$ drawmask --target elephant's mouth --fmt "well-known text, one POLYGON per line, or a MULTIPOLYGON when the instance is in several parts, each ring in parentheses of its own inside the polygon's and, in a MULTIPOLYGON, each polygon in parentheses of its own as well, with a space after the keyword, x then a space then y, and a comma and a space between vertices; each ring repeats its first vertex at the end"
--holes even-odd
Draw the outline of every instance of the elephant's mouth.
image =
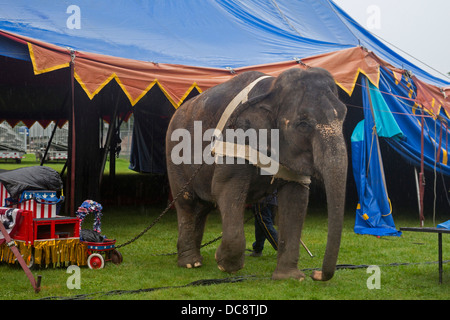
POLYGON ((306 176, 312 176, 315 174, 316 170, 312 164, 307 160, 301 157, 299 161, 299 159, 295 159, 291 161, 288 162, 284 161, 280 161, 280 166, 282 166, 286 168, 290 171, 294 172, 299 175, 306 176))
POLYGON ((280 162, 278 172, 272 177, 276 178, 291 182, 296 182, 305 187, 309 189, 309 185, 311 184, 311 175, 309 174, 303 174, 297 170, 295 170, 280 162))

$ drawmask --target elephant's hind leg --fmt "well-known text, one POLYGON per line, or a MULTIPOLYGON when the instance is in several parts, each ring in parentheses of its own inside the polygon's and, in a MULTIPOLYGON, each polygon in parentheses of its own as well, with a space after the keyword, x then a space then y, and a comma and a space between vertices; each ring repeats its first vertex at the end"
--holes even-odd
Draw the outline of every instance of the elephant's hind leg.
POLYGON ((178 265, 185 268, 201 267, 203 258, 200 253, 200 249, 207 215, 211 209, 211 205, 198 201, 194 202, 183 202, 185 201, 177 203, 178 229, 178 233, 179 233, 177 245, 178 253, 178 265))

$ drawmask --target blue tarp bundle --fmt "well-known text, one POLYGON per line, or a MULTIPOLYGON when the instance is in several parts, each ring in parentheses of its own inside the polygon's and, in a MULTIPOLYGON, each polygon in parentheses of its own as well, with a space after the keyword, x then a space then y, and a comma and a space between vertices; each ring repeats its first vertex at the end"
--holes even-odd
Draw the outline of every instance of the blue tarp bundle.
POLYGON ((398 235, 402 234, 396 230, 392 216, 392 210, 384 177, 381 153, 380 153, 378 137, 383 137, 397 139, 403 139, 403 134, 392 115, 379 90, 365 78, 363 76, 362 90, 364 113, 365 120, 361 121, 355 129, 351 139, 352 145, 352 159, 354 176, 360 201, 357 208, 354 231, 359 234, 368 234, 380 236, 389 235, 398 235))
POLYGON ((437 225, 437 228, 441 228, 450 229, 450 220, 447 221, 437 225))

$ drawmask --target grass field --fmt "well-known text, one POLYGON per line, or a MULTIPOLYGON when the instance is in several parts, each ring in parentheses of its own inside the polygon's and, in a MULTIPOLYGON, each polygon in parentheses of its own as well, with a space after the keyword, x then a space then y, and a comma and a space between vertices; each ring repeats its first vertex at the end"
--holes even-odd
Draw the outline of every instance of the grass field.
MULTIPOLYGON (((70 276, 65 267, 57 268, 50 267, 33 270, 33 275, 42 275, 42 291, 36 295, 20 266, 0 264, 0 300, 74 299, 119 300, 219 300, 223 301, 236 300, 443 300, 450 300, 450 263, 444 263, 443 284, 438 284, 438 268, 437 235, 431 234, 406 232, 400 237, 384 237, 362 236, 353 233, 354 211, 346 212, 342 242, 338 265, 366 266, 373 265, 380 267, 380 289, 369 289, 371 273, 365 267, 337 269, 334 279, 327 282, 315 282, 308 277, 302 283, 295 280, 272 281, 271 275, 276 265, 276 252, 267 242, 262 258, 246 257, 245 268, 232 275, 221 272, 217 267, 214 258, 215 251, 220 242, 215 242, 201 249, 204 259, 202 267, 197 269, 185 269, 177 266, 176 255, 164 255, 176 251, 177 223, 175 210, 170 210, 156 225, 136 241, 119 249, 123 256, 123 264, 117 265, 108 262, 103 270, 92 270, 84 266, 80 269, 81 289, 68 289, 67 282, 70 276)), ((164 205, 147 206, 111 207, 106 206, 103 211, 102 233, 110 238, 116 238, 118 246, 134 237, 154 221, 164 209, 164 205)), ((315 268, 320 268, 326 244, 327 220, 325 209, 317 205, 309 209, 302 236, 303 240, 313 254, 313 259, 301 247, 299 266, 308 276, 315 268)), ((209 216, 203 241, 207 242, 221 235, 221 220, 216 211, 209 216)), ((394 215, 396 227, 418 226, 417 214, 409 215, 403 214, 394 215)), ((249 250, 254 239, 254 226, 252 220, 244 226, 249 250)), ((450 243, 444 234, 443 259, 450 260, 450 243)), ((92 223, 88 216, 84 226, 90 227, 92 223)), ((431 226, 431 219, 426 219, 426 226, 431 226)), ((252 217, 249 210, 245 216, 252 217)))
MULTIPOLYGON (((34 166, 38 166, 40 163, 36 159, 35 154, 25 154, 24 159, 22 159, 21 163, 16 163, 15 161, 7 160, 9 161, 0 160, 0 169, 11 170, 24 167, 34 166)), ((139 174, 134 171, 128 169, 129 163, 127 160, 120 158, 116 160, 116 174, 139 174)), ((50 167, 54 169, 58 172, 62 171, 64 165, 64 161, 50 161, 52 162, 47 162, 43 165, 50 167)), ((109 160, 107 160, 104 173, 107 174, 109 173, 109 160)))
MULTIPOLYGON (((380 289, 368 289, 367 282, 371 275, 366 268, 337 270, 334 278, 328 282, 314 282, 308 277, 302 282, 294 280, 274 281, 269 278, 276 265, 276 253, 267 243, 263 256, 259 258, 247 257, 245 268, 233 275, 221 272, 215 263, 214 254, 219 242, 215 242, 203 248, 204 265, 196 270, 177 267, 175 255, 158 255, 176 252, 177 225, 175 212, 171 210, 152 228, 138 240, 119 249, 123 256, 123 264, 117 265, 108 262, 103 270, 91 270, 85 266, 81 268, 81 289, 68 289, 67 280, 71 274, 66 273, 66 268, 43 268, 33 271, 34 275, 42 275, 42 292, 35 294, 21 267, 4 264, 0 264, 0 300, 9 299, 15 300, 52 298, 59 299, 64 298, 139 300, 339 300, 448 300, 450 296, 450 269, 448 263, 444 264, 443 284, 438 285, 438 265, 432 262, 437 261, 437 235, 405 232, 402 237, 377 237, 356 235, 353 231, 353 213, 347 213, 338 265, 376 265, 380 267, 380 289), (191 282, 208 279, 238 280, 243 276, 244 281, 212 284, 208 286, 190 286, 191 282), (395 267, 395 263, 410 263, 395 267)), ((144 207, 124 208, 104 208, 102 233, 116 240, 119 245, 134 237, 154 220, 165 209, 161 207, 144 207)), ((314 268, 320 268, 326 240, 326 214, 320 209, 312 208, 308 215, 302 238, 315 257, 311 258, 301 247, 299 266, 308 276, 314 268)), ((205 243, 221 235, 220 216, 213 213, 209 217, 204 238, 205 243)), ((251 248, 254 237, 253 219, 245 225, 247 248, 251 248)), ((395 221, 398 226, 417 226, 417 220, 401 217, 395 221)), ((444 260, 449 259, 450 243, 444 240, 444 260)))

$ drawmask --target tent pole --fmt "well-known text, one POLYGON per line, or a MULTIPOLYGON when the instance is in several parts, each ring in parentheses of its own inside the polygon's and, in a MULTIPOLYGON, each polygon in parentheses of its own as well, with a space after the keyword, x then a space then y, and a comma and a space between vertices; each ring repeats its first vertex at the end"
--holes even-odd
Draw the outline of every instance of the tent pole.
POLYGON ((47 144, 46 149, 40 163, 40 166, 43 166, 44 162, 49 150, 53 139, 56 131, 58 121, 55 122, 55 126, 52 131, 50 138, 47 144))
POLYGON ((100 170, 99 180, 99 184, 100 186, 102 181, 108 153, 108 148, 110 148, 111 140, 113 135, 115 131, 115 120, 117 116, 119 105, 119 94, 118 94, 115 106, 110 123, 110 127, 108 129, 107 137, 104 146, 102 156, 102 160, 100 170))
POLYGON ((419 175, 420 199, 420 226, 423 227, 424 225, 424 210, 423 206, 424 194, 425 181, 424 172, 424 111, 422 107, 421 120, 421 170, 419 175))
POLYGON ((415 180, 416 184, 417 197, 419 212, 419 216, 420 218, 421 206, 421 200, 420 202, 421 197, 420 194, 421 194, 420 190, 420 186, 419 181, 417 169, 418 168, 414 167, 415 180))
POLYGON ((113 183, 115 175, 115 166, 116 159, 115 161, 116 141, 116 136, 117 122, 117 118, 113 119, 114 123, 113 130, 113 134, 112 138, 110 142, 109 151, 109 157, 110 161, 109 166, 110 172, 109 170, 109 175, 111 179, 111 183, 113 183))
POLYGON ((70 162, 71 160, 70 173, 70 197, 69 208, 70 216, 74 216, 75 212, 75 182, 76 148, 76 141, 75 118, 75 114, 74 81, 74 64, 75 54, 72 50, 71 55, 70 69, 71 77, 71 130, 71 157, 70 162))

